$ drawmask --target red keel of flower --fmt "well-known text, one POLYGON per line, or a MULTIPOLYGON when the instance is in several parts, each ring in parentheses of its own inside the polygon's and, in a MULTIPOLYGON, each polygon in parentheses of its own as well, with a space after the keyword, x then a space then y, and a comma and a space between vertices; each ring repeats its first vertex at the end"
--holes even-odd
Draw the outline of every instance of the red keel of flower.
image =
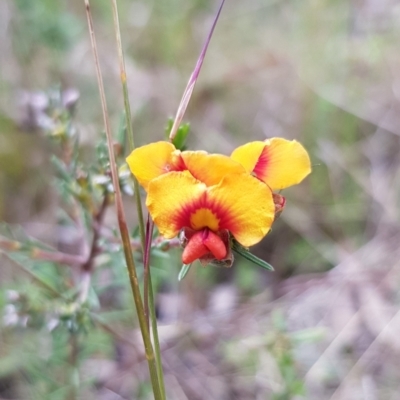
POLYGON ((227 254, 227 250, 225 245, 222 239, 216 234, 208 229, 204 229, 193 234, 189 239, 183 252, 182 256, 182 260, 184 264, 189 264, 211 252, 216 259, 221 260, 225 258, 227 254))
POLYGON ((184 250, 182 254, 182 262, 185 264, 190 264, 196 260, 203 256, 209 252, 208 248, 204 245, 203 240, 203 232, 199 231, 194 234, 188 241, 184 250))
POLYGON ((204 244, 215 257, 216 259, 221 260, 225 258, 227 254, 227 250, 225 245, 221 238, 218 235, 211 231, 208 231, 208 234, 204 240, 204 244))

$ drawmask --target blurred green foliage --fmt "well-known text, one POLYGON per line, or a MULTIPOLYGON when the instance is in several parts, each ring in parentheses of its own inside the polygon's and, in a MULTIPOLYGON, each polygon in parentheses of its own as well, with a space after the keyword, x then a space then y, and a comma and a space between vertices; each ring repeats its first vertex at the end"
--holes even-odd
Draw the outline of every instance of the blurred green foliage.
POLYGON ((62 53, 68 51, 84 31, 85 27, 77 17, 67 9, 68 1, 63 1, 39 0, 34 2, 27 0, 14 0, 15 8, 16 6, 13 23, 13 30, 14 50, 22 62, 28 62, 34 53, 38 51, 38 46, 44 46, 62 53), (29 31, 29 35, 25 34, 29 31))

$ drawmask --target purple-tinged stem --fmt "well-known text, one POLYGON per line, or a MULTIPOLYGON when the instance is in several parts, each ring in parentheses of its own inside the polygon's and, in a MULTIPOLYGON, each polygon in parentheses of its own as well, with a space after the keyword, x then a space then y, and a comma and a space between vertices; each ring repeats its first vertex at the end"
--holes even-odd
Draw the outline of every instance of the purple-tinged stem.
POLYGON ((153 225, 151 222, 150 215, 148 216, 146 224, 145 247, 143 256, 144 274, 144 309, 146 317, 148 328, 149 330, 149 282, 150 254, 152 241, 153 225))
POLYGON ((208 47, 216 25, 223 7, 225 0, 222 0, 216 16, 210 31, 196 64, 194 69, 190 77, 184 92, 176 114, 169 138, 171 142, 172 142, 176 134, 184 115, 189 102, 201 69, 208 47))

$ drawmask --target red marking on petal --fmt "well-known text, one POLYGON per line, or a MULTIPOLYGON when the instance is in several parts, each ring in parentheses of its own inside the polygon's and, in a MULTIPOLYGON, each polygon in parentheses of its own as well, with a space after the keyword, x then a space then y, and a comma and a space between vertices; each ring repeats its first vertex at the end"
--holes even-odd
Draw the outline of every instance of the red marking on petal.
POLYGON ((189 239, 187 244, 182 254, 182 262, 185 264, 190 264, 201 257, 208 253, 209 249, 203 244, 204 238, 204 231, 198 231, 189 239))
POLYGON ((194 229, 197 227, 192 226, 192 222, 191 217, 200 209, 209 209, 218 221, 218 228, 207 226, 204 227, 211 228, 214 233, 222 229, 230 229, 235 220, 235 216, 230 209, 230 207, 222 202, 214 199, 210 199, 210 198, 205 191, 199 198, 189 201, 181 207, 181 208, 173 217, 173 224, 179 229, 189 228, 194 229))
POLYGON ((196 211, 202 208, 206 208, 214 211, 207 200, 207 194, 205 191, 199 198, 195 199, 184 204, 174 217, 174 224, 180 228, 180 229, 185 228, 195 228, 191 226, 191 216, 196 213, 196 211))
POLYGON ((173 157, 173 167, 175 171, 183 171, 187 170, 187 168, 182 157, 180 153, 173 157))
POLYGON ((265 146, 253 170, 253 173, 258 177, 263 177, 266 173, 266 171, 268 167, 269 161, 268 148, 269 147, 265 146))
POLYGON ((227 254, 227 249, 225 244, 221 238, 221 237, 211 231, 208 231, 208 235, 205 238, 203 242, 210 252, 214 255, 216 259, 221 260, 225 258, 227 254))
POLYGON ((166 162, 162 169, 165 173, 167 173, 173 171, 183 171, 187 170, 186 166, 180 154, 180 152, 176 154, 173 154, 177 152, 175 152, 171 155, 170 162, 166 162))
POLYGON ((233 214, 228 204, 225 204, 220 201, 213 200, 215 201, 209 202, 208 207, 214 214, 218 219, 219 221, 219 226, 218 231, 226 229, 229 230, 230 226, 234 223, 235 217, 234 212, 233 214))

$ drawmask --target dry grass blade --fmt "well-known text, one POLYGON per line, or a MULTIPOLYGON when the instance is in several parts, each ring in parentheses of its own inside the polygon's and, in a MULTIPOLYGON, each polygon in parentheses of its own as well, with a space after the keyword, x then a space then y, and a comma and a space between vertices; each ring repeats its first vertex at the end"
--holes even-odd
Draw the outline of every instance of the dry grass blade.
POLYGON ((192 94, 200 72, 207 50, 216 25, 223 7, 225 0, 222 0, 209 34, 204 45, 196 64, 185 89, 180 103, 179 105, 169 137, 172 142, 174 139, 184 115, 192 94))
POLYGON ((123 207, 121 191, 119 185, 119 178, 115 158, 112 135, 111 131, 106 102, 104 86, 101 73, 92 19, 90 9, 89 1, 85 0, 86 12, 95 64, 104 122, 106 133, 112 180, 115 193, 115 198, 118 222, 122 240, 125 258, 127 264, 131 286, 145 348, 154 395, 156 400, 162 399, 156 366, 154 352, 147 324, 137 276, 135 264, 130 243, 130 238, 123 207))

